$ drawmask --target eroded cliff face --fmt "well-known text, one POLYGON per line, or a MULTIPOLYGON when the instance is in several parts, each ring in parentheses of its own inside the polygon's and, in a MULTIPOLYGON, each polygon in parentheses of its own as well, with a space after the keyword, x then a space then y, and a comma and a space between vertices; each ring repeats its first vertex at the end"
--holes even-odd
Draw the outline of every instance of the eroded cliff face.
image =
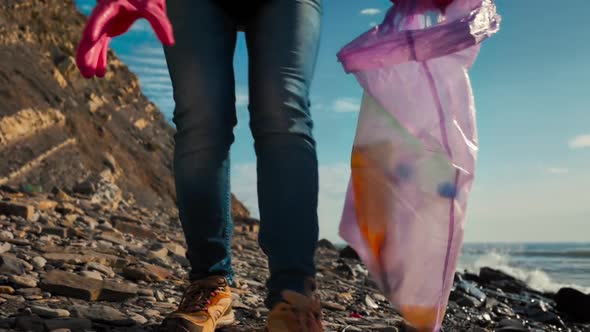
POLYGON ((75 49, 86 18, 77 11, 72 0, 26 0, 5 0, 0 3, 0 184, 37 186, 46 191, 53 187, 72 188, 77 183, 93 176, 108 173, 125 194, 131 194, 141 203, 170 205, 174 200, 172 169, 173 129, 165 121, 156 106, 141 93, 136 76, 111 52, 109 74, 103 79, 84 79, 79 73, 74 63, 75 49))

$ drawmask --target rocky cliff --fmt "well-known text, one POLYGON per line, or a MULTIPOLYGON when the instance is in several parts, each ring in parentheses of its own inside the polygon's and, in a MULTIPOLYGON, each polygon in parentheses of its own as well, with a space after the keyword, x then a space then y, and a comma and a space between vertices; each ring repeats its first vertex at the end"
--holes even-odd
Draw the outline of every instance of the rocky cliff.
POLYGON ((34 189, 47 191, 54 187, 73 188, 79 182, 94 176, 94 182, 104 176, 112 178, 124 194, 133 196, 138 202, 168 206, 174 201, 173 184, 171 173, 172 139, 173 130, 164 120, 157 107, 142 94, 136 77, 111 51, 109 72, 105 79, 84 79, 77 70, 74 60, 75 48, 86 18, 76 10, 72 0, 3 0, 0 4, 0 184, 27 185, 34 189))
MULTIPOLYGON (((173 128, 166 122, 157 107, 142 94, 136 77, 117 57, 113 52, 109 53, 109 71, 104 79, 84 79, 77 70, 74 60, 76 46, 86 18, 77 11, 72 0, 1 0, 0 5, 0 185, 27 186, 30 190, 49 191, 54 187, 83 191, 96 190, 102 180, 114 182, 120 189, 120 193, 143 204, 168 207, 174 202, 172 171, 173 128)), ((247 211, 234 198, 234 213, 247 216, 247 211)))

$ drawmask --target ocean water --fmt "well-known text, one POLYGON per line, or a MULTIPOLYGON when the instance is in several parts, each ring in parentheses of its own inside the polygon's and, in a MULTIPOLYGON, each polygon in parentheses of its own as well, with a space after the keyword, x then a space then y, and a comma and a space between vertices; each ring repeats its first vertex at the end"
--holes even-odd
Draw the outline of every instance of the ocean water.
POLYGON ((555 292, 563 287, 572 287, 590 294, 590 243, 549 243, 503 244, 488 243, 484 244, 468 243, 464 245, 462 254, 459 260, 458 271, 468 270, 477 273, 481 267, 491 267, 505 272, 526 282, 531 288, 543 291, 555 292))

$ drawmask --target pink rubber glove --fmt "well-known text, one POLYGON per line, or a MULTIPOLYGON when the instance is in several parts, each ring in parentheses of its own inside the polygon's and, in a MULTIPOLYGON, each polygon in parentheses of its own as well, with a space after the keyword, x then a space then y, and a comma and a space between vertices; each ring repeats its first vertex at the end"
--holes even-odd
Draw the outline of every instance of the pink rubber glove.
POLYGON ((128 31, 133 23, 140 18, 146 18, 151 25, 160 41, 165 45, 170 46, 175 44, 172 25, 167 17, 165 0, 99 0, 90 16, 84 30, 82 38, 78 47, 76 61, 82 75, 87 78, 92 78, 93 76, 102 77, 106 74, 108 46, 111 38, 121 35, 128 31))

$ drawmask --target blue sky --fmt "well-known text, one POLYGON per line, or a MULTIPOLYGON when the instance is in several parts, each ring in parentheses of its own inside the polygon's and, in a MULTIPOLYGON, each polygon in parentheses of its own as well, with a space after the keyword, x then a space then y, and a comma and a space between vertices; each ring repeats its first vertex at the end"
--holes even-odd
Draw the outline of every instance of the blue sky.
MULTIPOLYGON (((496 0, 503 19, 501 31, 485 43, 471 74, 478 114, 480 149, 477 176, 470 200, 466 230, 466 242, 491 242, 590 241, 590 63, 590 30, 587 17, 590 7, 589 0, 571 0, 564 4, 547 0, 496 0)), ((348 162, 356 125, 359 103, 362 91, 352 76, 345 74, 336 59, 336 54, 342 46, 381 20, 390 3, 386 0, 325 0, 322 40, 316 74, 312 88, 312 105, 320 164, 321 191, 320 200, 321 236, 338 241, 337 229, 349 172, 348 162)), ((169 120, 173 109, 172 92, 161 47, 145 21, 140 21, 125 35, 114 40, 111 46, 138 76, 145 94, 159 106, 169 120)), ((236 51, 235 63, 239 125, 235 130, 236 142, 232 148, 233 177, 232 181, 233 191, 256 213, 255 159, 248 124, 247 101, 247 60, 244 40, 241 35, 236 51)), ((76 0, 82 11, 88 14, 95 0, 76 0)))

